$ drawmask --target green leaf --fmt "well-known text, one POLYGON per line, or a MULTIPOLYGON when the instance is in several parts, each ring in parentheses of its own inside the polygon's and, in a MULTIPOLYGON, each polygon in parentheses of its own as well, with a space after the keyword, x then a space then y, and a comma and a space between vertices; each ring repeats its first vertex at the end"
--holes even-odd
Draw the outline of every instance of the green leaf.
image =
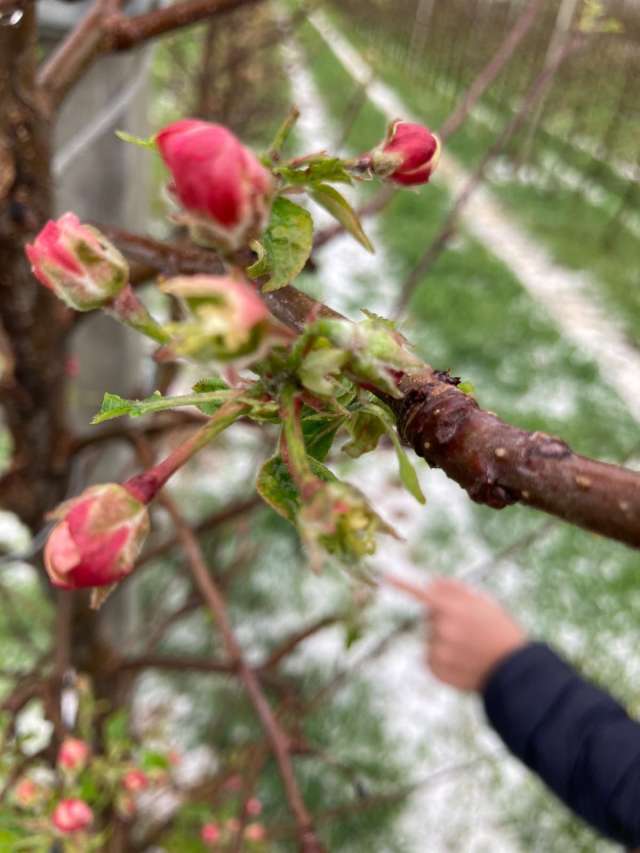
POLYGON ((426 504, 426 499, 421 489, 416 472, 398 438, 394 432, 391 436, 395 447, 399 468, 400 479, 405 487, 419 503, 426 504))
POLYGON ((142 400, 133 400, 122 398, 115 394, 105 393, 100 410, 93 418, 91 424, 97 424, 126 415, 130 417, 139 417, 154 412, 192 405, 197 407, 206 414, 211 415, 223 404, 228 397, 229 391, 225 385, 222 389, 209 392, 169 397, 165 397, 158 391, 149 397, 142 400))
POLYGON ((166 754, 156 751, 145 751, 142 756, 142 762, 141 760, 142 769, 148 772, 155 770, 167 770, 170 768, 171 764, 166 754))
POLYGON ((469 381, 463 381, 458 384, 457 388, 464 393, 469 395, 473 395, 475 390, 474 385, 469 381))
POLYGON ((107 720, 104 726, 104 735, 108 748, 111 749, 121 746, 128 741, 129 716, 125 710, 120 710, 111 715, 107 720))
POLYGON ((302 428, 307 452, 309 456, 321 462, 325 459, 333 443, 336 434, 344 419, 335 416, 325 417, 319 414, 314 414, 302 419, 302 428))
POLYGON ((337 158, 325 157, 306 162, 303 168, 293 168, 285 165, 275 170, 280 175, 289 183, 295 185, 308 185, 321 182, 338 182, 352 185, 352 178, 343 165, 343 161, 337 158))
MULTIPOLYGON (((421 489, 416 472, 399 439, 393 418, 389 411, 378 403, 372 402, 367 404, 359 411, 357 415, 366 414, 379 419, 392 442, 396 453, 401 481, 409 493, 421 504, 426 504, 426 499, 421 489)), ((356 450, 366 441, 366 431, 359 439, 355 439, 343 448, 349 453, 348 447, 355 445, 356 450)), ((375 434, 370 437, 372 441, 375 434)), ((352 451, 349 455, 354 455, 352 451)))
POLYGON ((269 278, 263 288, 264 292, 274 291, 292 282, 303 269, 311 252, 313 240, 313 224, 311 216, 308 212, 285 197, 279 197, 275 201, 272 208, 270 221, 259 245, 253 244, 260 256, 256 262, 247 269, 247 273, 254 278, 267 274, 269 278))
POLYGON ((374 248, 364 230, 356 213, 344 196, 333 187, 326 184, 318 184, 310 187, 309 192, 312 199, 326 210, 369 252, 374 253, 374 248))
MULTIPOLYGON (((279 514, 289 521, 295 524, 301 505, 299 494, 290 474, 288 467, 280 455, 276 454, 263 465, 258 474, 256 485, 257 490, 263 500, 279 514)), ((309 464, 314 475, 325 482, 338 481, 333 472, 313 457, 309 457, 309 464)))
POLYGON ((373 451, 377 446, 380 439, 387 431, 387 426, 379 414, 365 410, 360 410, 354 413, 347 427, 352 437, 350 441, 342 447, 343 452, 353 458, 357 458, 365 453, 373 451))
POLYGON ((121 140, 127 143, 133 144, 139 147, 152 149, 156 147, 155 139, 155 135, 145 138, 143 138, 133 135, 121 130, 116 130, 115 135, 121 140))
POLYGON ((193 391, 199 393, 214 392, 224 390, 229 390, 228 384, 218 376, 214 376, 212 377, 206 377, 199 380, 193 386, 193 391))

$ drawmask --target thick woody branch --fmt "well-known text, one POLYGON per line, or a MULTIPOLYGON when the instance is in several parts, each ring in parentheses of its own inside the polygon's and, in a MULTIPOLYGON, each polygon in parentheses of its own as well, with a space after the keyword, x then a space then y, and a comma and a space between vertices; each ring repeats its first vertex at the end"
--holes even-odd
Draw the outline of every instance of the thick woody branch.
MULTIPOLYGON (((583 528, 635 547, 640 547, 640 473, 615 465, 599 462, 575 453, 562 441, 539 432, 530 433, 505 423, 495 415, 480 408, 474 398, 458 390, 455 379, 425 364, 424 371, 414 377, 399 377, 398 384, 404 396, 399 400, 384 398, 396 414, 398 430, 402 438, 433 467, 439 467, 466 490, 473 500, 497 509, 519 502, 543 511, 583 528)), ((300 333, 309 319, 319 314, 337 317, 341 315, 289 285, 264 297, 274 317, 300 333)), ((149 240, 145 240, 146 262, 151 261, 149 240)), ((129 237, 129 249, 136 239, 129 237)), ((128 246, 119 243, 126 253, 128 246)))
POLYGON ((185 0, 152 12, 132 17, 122 17, 113 22, 109 29, 110 46, 115 50, 124 50, 134 47, 142 42, 174 30, 188 26, 221 13, 259 2, 261 0, 185 0))
POLYGON ((97 0, 84 17, 45 63, 38 76, 38 83, 50 109, 54 110, 62 101, 67 93, 91 63, 102 54, 130 49, 150 39, 261 0, 185 0, 148 13, 130 17, 114 10, 114 5, 108 0, 97 0))

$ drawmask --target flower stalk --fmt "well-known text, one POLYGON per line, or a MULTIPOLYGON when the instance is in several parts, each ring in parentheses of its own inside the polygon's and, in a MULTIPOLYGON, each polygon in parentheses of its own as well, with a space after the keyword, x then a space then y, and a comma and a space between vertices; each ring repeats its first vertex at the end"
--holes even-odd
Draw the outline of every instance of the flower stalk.
POLYGON ((239 418, 249 411, 249 406, 236 397, 224 404, 220 408, 203 427, 198 430, 188 439, 177 447, 163 460, 148 470, 129 479, 123 485, 128 491, 145 504, 150 502, 173 474, 183 466, 200 450, 239 418))

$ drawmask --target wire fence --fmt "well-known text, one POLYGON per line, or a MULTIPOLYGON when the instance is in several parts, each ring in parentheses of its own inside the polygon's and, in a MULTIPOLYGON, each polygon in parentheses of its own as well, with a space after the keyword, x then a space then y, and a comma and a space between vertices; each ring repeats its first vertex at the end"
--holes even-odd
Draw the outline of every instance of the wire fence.
MULTIPOLYGON (((558 72, 552 86, 504 151, 503 167, 512 169, 514 174, 534 178, 539 187, 563 185, 577 200, 607 206, 608 218, 600 234, 603 245, 609 248, 619 226, 624 225, 640 240, 640 100, 637 93, 640 76, 640 4, 626 0, 608 0, 584 50, 577 52, 558 72)), ((396 0, 391 8, 384 0, 364 4, 362 0, 341 0, 340 8, 355 20, 367 21, 367 38, 370 48, 424 86, 425 97, 434 92, 449 112, 495 53, 526 4, 523 0, 396 0)), ((545 4, 513 57, 476 107, 473 117, 496 133, 519 106, 531 83, 553 59, 584 20, 589 4, 582 0, 559 0, 545 4)))

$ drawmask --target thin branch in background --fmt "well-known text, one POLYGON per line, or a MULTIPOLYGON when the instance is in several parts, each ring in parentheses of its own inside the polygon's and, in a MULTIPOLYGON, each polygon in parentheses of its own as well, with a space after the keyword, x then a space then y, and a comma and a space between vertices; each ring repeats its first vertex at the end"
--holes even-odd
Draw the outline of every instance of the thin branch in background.
MULTIPOLYGON (((289 739, 273 713, 256 674, 246 661, 241 648, 236 638, 228 615, 226 603, 220 589, 209 572, 196 536, 181 514, 172 498, 163 491, 159 499, 171 517, 185 554, 191 575, 207 606, 221 635, 222 641, 230 662, 235 668, 266 734, 279 769, 287 801, 296 823, 299 848, 302 853, 323 853, 324 849, 315 833, 312 818, 304 802, 296 779, 291 756, 289 739)), ((150 454, 146 445, 140 441, 138 445, 141 457, 146 464, 150 463, 150 454)))
POLYGON ((460 214, 462 210, 484 179, 487 167, 504 148, 526 120, 531 109, 551 86, 558 70, 564 61, 586 42, 582 36, 576 36, 566 43, 563 50, 556 56, 554 62, 545 68, 534 81, 524 98, 519 108, 487 151, 451 207, 439 232, 403 284, 394 312, 395 319, 404 313, 416 287, 432 267, 451 238, 456 233, 460 214))
POLYGON ((491 85, 510 60, 519 45, 534 24, 539 14, 545 5, 546 0, 529 0, 495 54, 474 80, 459 103, 445 121, 438 133, 443 142, 459 129, 480 98, 491 85))

